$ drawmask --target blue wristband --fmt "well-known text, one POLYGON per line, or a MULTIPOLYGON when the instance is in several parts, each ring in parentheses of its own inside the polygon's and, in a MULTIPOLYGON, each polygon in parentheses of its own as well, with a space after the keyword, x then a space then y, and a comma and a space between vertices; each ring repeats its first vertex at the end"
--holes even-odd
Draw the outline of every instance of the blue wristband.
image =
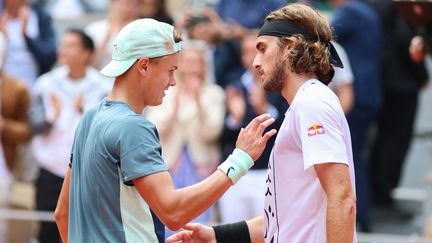
POLYGON ((235 184, 242 176, 246 174, 249 169, 254 165, 254 162, 250 156, 246 153, 240 149, 235 148, 233 152, 218 168, 220 170, 232 180, 233 184, 235 184))

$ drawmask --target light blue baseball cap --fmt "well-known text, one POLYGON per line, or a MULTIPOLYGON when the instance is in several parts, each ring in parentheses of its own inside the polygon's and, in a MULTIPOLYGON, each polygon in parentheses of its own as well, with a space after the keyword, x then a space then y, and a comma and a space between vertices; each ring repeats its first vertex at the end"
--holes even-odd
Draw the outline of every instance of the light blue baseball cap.
POLYGON ((148 18, 136 20, 124 26, 118 34, 113 45, 112 59, 101 71, 102 74, 109 77, 118 77, 127 71, 138 59, 146 57, 151 58, 159 57, 173 54, 179 52, 181 49, 181 44, 174 41, 174 26, 148 18))

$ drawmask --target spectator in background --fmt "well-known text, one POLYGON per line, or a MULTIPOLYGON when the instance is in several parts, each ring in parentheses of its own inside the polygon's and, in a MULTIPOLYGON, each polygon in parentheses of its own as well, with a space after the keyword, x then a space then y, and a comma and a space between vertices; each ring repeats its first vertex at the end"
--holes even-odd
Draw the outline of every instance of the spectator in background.
POLYGON ((13 53, 13 55, 8 55, 4 64, 4 72, 7 74, 26 82, 27 86, 31 89, 37 77, 42 74, 50 70, 56 59, 56 45, 54 32, 50 16, 41 8, 36 5, 30 5, 27 0, 3 0, 4 7, 0 19, 0 29, 6 36, 8 40, 8 53, 13 53))
POLYGON ((220 38, 219 34, 221 34, 219 30, 223 24, 223 23, 214 11, 208 8, 201 14, 194 14, 187 10, 183 14, 180 20, 176 22, 177 28, 184 30, 187 37, 192 40, 200 40, 206 42, 208 47, 205 52, 205 57, 207 61, 207 75, 206 80, 211 83, 216 83, 215 79, 214 62, 214 52, 216 43, 218 42, 220 38))
POLYGON ((370 206, 370 195, 368 165, 366 154, 367 137, 370 125, 376 120, 379 110, 382 104, 382 99, 379 64, 382 46, 381 41, 382 35, 382 31, 379 19, 376 13, 367 3, 357 0, 327 0, 335 9, 333 17, 332 24, 338 42, 345 50, 348 56, 354 77, 354 106, 347 116, 351 132, 354 161, 355 165, 357 193, 357 220, 360 226, 361 231, 371 231, 370 206))
POLYGON ((98 14, 107 13, 109 10, 110 0, 80 0, 80 1, 84 7, 85 11, 88 13, 94 13, 98 14))
POLYGON ((186 28, 190 38, 204 40, 212 46, 216 83, 224 87, 235 81, 240 79, 245 70, 241 62, 241 53, 239 40, 247 33, 247 29, 256 28, 261 26, 264 18, 270 11, 282 6, 283 1, 279 0, 249 0, 229 1, 221 0, 215 7, 215 11, 205 8, 197 12, 186 11, 185 16, 178 21, 179 28, 186 28))
POLYGON ((353 79, 354 79, 350 63, 347 55, 343 47, 334 41, 332 42, 345 68, 335 68, 335 73, 331 83, 330 81, 328 86, 335 92, 338 97, 342 107, 345 114, 348 114, 351 110, 354 104, 353 83, 353 79))
POLYGON ((120 30, 128 23, 138 18, 140 11, 140 6, 141 0, 111 0, 110 10, 106 19, 102 20, 92 23, 86 27, 85 32, 95 41, 96 49, 95 54, 93 58, 93 66, 99 69, 105 66, 111 59, 111 55, 113 48, 113 42, 115 37, 120 30))
MULTIPOLYGON (((255 45, 258 34, 258 30, 250 30, 246 35, 241 42, 242 58, 242 62, 247 71, 242 75, 240 80, 234 82, 226 88, 227 106, 228 110, 221 139, 221 146, 224 159, 226 158, 235 147, 236 140, 241 128, 250 122, 254 117, 268 112, 276 121, 267 129, 274 129, 278 130, 284 119, 288 106, 283 97, 277 93, 269 93, 264 90, 262 86, 262 78, 258 71, 252 64, 257 52, 255 45)), ((229 189, 222 197, 219 202, 221 222, 226 223, 232 223, 247 218, 253 218, 262 214, 262 205, 264 201, 266 175, 270 154, 276 137, 270 138, 262 155, 256 160, 254 165, 248 173, 234 186, 229 189), (232 205, 242 205, 238 207, 232 205)))
POLYGON ((166 10, 166 7, 165 0, 141 0, 140 17, 141 18, 150 18, 173 25, 173 20, 166 10))
POLYGON ((391 196, 391 191, 398 186, 404 161, 413 135, 414 122, 416 113, 420 89, 425 86, 428 79, 426 68, 423 61, 414 59, 410 56, 410 45, 412 40, 416 38, 414 32, 401 17, 396 10, 393 1, 389 0, 377 1, 371 0, 372 5, 380 16, 384 31, 385 48, 383 50, 381 62, 383 93, 383 105, 378 122, 377 136, 373 144, 371 155, 371 164, 372 194, 374 204, 382 208, 396 212, 393 200, 391 196))
POLYGON ((427 54, 428 55, 432 54, 432 43, 426 43, 428 42, 424 39, 427 38, 431 39, 429 42, 432 42, 432 30, 432 26, 428 28, 425 29, 429 30, 426 34, 426 36, 416 36, 412 38, 409 49, 410 56, 413 61, 417 63, 424 61, 424 60, 427 54))
MULTIPOLYGON (((109 91, 111 82, 89 65, 94 49, 94 45, 90 37, 78 30, 68 30, 63 38, 58 51, 58 59, 60 66, 39 78, 34 88, 33 93, 32 109, 30 115, 30 122, 36 135, 33 140, 31 147, 35 158, 40 167, 39 176, 36 182, 36 209, 44 211, 54 211, 66 171, 74 138, 74 132, 83 113, 103 98, 109 91)), ((42 243, 60 242, 60 237, 55 223, 41 223, 38 239, 42 243)))
MULTIPOLYGON (((6 75, 1 71, 7 55, 7 40, 4 35, 0 32, 0 107, 1 111, 0 122, 0 132, 1 136, 0 153, 0 208, 8 207, 13 179, 13 174, 17 157, 17 145, 25 143, 31 139, 32 133, 28 123, 27 114, 30 103, 30 95, 27 86, 23 83, 12 78, 6 75)), ((8 243, 8 234, 7 221, 0 219, 0 243, 8 243)))
POLYGON ((81 0, 52 0, 48 2, 46 8, 54 19, 69 19, 78 18, 85 14, 85 9, 81 0))
MULTIPOLYGON (((223 125, 225 110, 225 97, 222 88, 206 81, 206 62, 204 54, 207 47, 203 41, 184 41, 182 45, 182 50, 180 54, 177 81, 177 86, 169 90, 162 105, 148 110, 146 115, 150 121, 154 123, 158 129, 163 150, 162 157, 170 167, 170 173, 176 188, 182 188, 195 184, 210 175, 216 168, 221 159, 219 145, 219 138, 223 125)), ((213 214, 212 207, 193 221, 197 222, 211 222, 213 214)), ((168 236, 173 232, 166 231, 168 236)))
POLYGON ((257 28, 262 26, 264 18, 269 12, 282 6, 285 2, 281 0, 240 0, 236 1, 224 0, 220 0, 214 8, 222 20, 228 23, 227 27, 224 28, 226 41, 218 44, 215 51, 215 73, 217 83, 224 87, 236 80, 239 80, 241 76, 245 71, 241 61, 241 50, 239 41, 235 40, 236 36, 230 36, 230 33, 237 33, 236 29, 240 27, 248 29, 257 28))
POLYGON ((109 0, 39 0, 37 1, 44 5, 46 9, 50 12, 51 16, 56 19, 75 18, 81 17, 83 15, 89 13, 97 13, 99 14, 108 12, 109 0))

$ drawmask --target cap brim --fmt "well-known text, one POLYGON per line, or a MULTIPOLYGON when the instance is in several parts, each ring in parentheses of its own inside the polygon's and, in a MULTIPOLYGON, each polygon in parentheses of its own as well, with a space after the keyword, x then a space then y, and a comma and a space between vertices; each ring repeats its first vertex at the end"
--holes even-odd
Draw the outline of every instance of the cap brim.
POLYGON ((99 72, 106 76, 115 78, 121 75, 127 71, 136 61, 135 59, 130 59, 132 60, 120 61, 116 60, 112 60, 99 72))

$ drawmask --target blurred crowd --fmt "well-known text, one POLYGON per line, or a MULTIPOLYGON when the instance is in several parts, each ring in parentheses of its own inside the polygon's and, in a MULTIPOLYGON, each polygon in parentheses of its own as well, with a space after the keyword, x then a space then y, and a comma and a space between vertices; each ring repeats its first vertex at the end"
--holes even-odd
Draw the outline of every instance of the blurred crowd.
MULTIPOLYGON (((277 121, 268 129, 278 129, 288 108, 281 95, 263 92, 258 71, 251 65, 256 54, 255 39, 266 15, 288 2, 283 0, 100 0, 2 0, 0 8, 0 131, 1 135, 0 158, 0 208, 12 207, 11 198, 14 184, 19 181, 31 182, 35 189, 35 209, 39 211, 54 211, 69 159, 75 129, 84 112, 110 92, 113 80, 100 75, 98 70, 110 60, 115 36, 124 25, 138 18, 151 18, 171 24, 181 31, 184 39, 176 77, 177 85, 169 90, 160 109, 145 109, 142 114, 157 125, 163 150, 162 156, 169 166, 176 187, 188 186, 208 176, 233 150, 239 130, 256 116, 265 113, 271 114, 277 121), (87 16, 96 21, 60 32, 57 24, 67 22, 69 27, 87 16)), ((420 90, 427 85, 428 76, 424 63, 426 44, 398 13, 391 0, 300 0, 321 10, 332 24, 336 38, 334 44, 344 64, 344 69, 335 68, 335 75, 330 85, 339 98, 350 125, 356 175, 357 193, 358 231, 373 232, 372 207, 397 210, 390 192, 399 184, 404 161, 413 135, 413 128, 420 90), (375 127, 372 137, 370 130, 375 127)), ((232 222, 253 217, 261 213, 264 198, 267 163, 275 138, 272 138, 261 156, 248 174, 226 193, 219 203, 195 220, 199 222, 232 222)), ((36 235, 40 243, 60 241, 55 224, 43 222, 36 235)), ((7 242, 8 223, 0 218, 0 243, 7 242)))

